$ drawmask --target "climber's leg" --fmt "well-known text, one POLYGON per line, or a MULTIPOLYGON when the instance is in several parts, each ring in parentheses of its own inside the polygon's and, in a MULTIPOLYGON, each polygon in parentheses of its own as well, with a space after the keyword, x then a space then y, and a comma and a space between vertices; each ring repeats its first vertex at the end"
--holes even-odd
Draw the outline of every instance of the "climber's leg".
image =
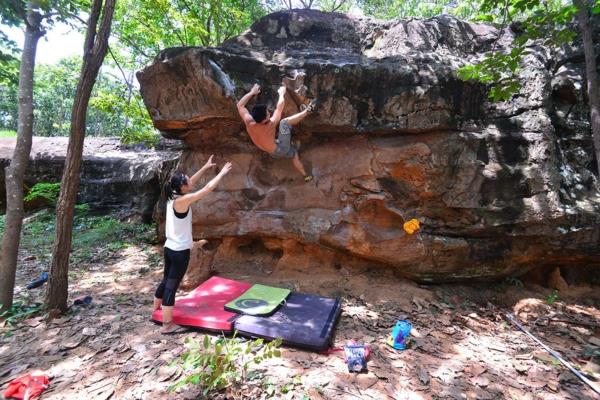
POLYGON ((292 161, 293 165, 298 172, 300 172, 305 179, 305 181, 308 176, 304 168, 303 164, 300 159, 299 156, 298 152, 296 151, 292 159, 292 161))
POLYGON ((301 122, 304 118, 310 114, 309 110, 305 108, 305 110, 286 118, 281 122, 286 121, 290 126, 294 126, 301 122))

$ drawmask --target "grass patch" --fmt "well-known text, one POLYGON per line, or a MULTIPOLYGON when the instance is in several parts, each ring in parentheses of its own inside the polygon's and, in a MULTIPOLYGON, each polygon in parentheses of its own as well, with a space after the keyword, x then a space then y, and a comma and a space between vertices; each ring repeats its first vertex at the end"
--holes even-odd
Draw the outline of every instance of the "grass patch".
MULTIPOLYGON (((156 230, 154 225, 123 222, 109 215, 90 215, 86 207, 78 206, 73 223, 73 231, 71 261, 76 264, 96 261, 109 257, 116 252, 130 245, 152 243, 156 241, 156 230)), ((29 254, 34 255, 39 259, 45 261, 50 260, 55 233, 56 214, 54 210, 46 209, 37 213, 23 225, 21 247, 27 249, 29 254)), ((0 232, 4 227, 4 214, 0 218, 0 232)))
POLYGON ((17 132, 12 130, 4 130, 0 129, 0 137, 15 137, 17 136, 17 132))

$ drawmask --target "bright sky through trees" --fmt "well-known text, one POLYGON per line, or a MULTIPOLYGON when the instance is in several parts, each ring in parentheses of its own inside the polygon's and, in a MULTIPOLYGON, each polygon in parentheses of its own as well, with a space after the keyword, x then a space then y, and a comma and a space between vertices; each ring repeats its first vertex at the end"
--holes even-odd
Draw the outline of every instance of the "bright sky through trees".
MULTIPOLYGON (((54 27, 53 26, 39 42, 36 57, 36 62, 42 64, 56 64, 60 59, 76 55, 81 56, 83 47, 83 36, 79 33, 66 25, 58 22, 54 27)), ((0 30, 6 33, 10 39, 16 42, 20 49, 23 45, 24 35, 21 29, 9 27, 5 25, 0 24, 0 30)))

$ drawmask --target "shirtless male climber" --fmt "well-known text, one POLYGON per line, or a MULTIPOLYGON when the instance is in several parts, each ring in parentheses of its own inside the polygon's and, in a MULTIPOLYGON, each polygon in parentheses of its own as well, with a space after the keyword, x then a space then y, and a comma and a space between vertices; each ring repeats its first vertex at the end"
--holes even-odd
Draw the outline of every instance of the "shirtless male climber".
POLYGON ((265 104, 255 104, 250 113, 247 109, 246 105, 252 97, 260 93, 260 86, 256 83, 250 91, 239 100, 237 104, 237 108, 240 115, 243 120, 249 135, 254 144, 260 149, 268 153, 274 158, 291 158, 294 167, 301 173, 304 178, 305 182, 310 182, 314 177, 307 174, 302 163, 299 158, 298 151, 298 146, 291 143, 291 128, 301 122, 306 116, 315 111, 316 102, 311 102, 305 110, 286 118, 281 119, 285 101, 286 86, 281 86, 278 90, 279 98, 275 110, 272 115, 265 104))

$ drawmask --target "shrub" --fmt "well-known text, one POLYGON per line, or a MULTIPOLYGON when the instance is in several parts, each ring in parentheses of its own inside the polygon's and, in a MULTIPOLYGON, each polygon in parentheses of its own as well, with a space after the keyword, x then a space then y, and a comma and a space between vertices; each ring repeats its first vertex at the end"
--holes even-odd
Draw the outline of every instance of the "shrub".
POLYGON ((30 188, 27 195, 24 200, 28 202, 35 201, 41 199, 48 203, 48 204, 55 205, 60 191, 60 183, 37 183, 32 187, 30 188))
POLYGON ((186 338, 185 342, 187 349, 175 363, 182 365, 183 369, 192 373, 179 381, 170 388, 174 390, 187 384, 201 385, 203 391, 205 397, 211 392, 221 390, 233 384, 246 382, 250 365, 257 365, 266 359, 281 356, 281 351, 277 348, 282 344, 279 339, 265 344, 263 339, 250 340, 246 341, 236 338, 235 333, 232 339, 221 337, 213 343, 210 337, 205 334, 202 341, 186 338))

